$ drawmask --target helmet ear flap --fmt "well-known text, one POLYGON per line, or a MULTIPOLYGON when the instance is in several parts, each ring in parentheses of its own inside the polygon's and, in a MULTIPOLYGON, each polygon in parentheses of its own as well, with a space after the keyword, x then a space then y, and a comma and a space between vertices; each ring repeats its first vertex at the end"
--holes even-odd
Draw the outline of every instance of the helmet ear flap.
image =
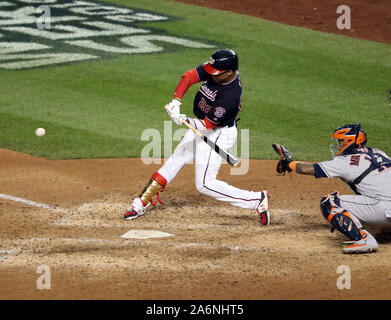
POLYGON ((359 148, 364 146, 365 145, 367 140, 366 137, 365 133, 360 130, 358 133, 356 140, 356 144, 359 148))
POLYGON ((357 139, 357 142, 356 142, 359 147, 362 147, 366 145, 367 141, 367 135, 365 131, 365 130, 362 129, 360 125, 359 135, 357 139))

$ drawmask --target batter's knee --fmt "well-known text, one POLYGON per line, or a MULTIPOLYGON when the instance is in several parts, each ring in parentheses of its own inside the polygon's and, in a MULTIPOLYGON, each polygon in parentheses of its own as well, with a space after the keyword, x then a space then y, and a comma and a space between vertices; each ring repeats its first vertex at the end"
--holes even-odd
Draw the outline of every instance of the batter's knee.
POLYGON ((197 191, 201 193, 201 194, 208 195, 210 194, 210 190, 207 186, 207 182, 202 179, 197 180, 196 178, 196 187, 197 191))
POLYGON ((204 184, 202 179, 196 179, 195 183, 197 191, 201 193, 203 193, 204 189, 204 184))

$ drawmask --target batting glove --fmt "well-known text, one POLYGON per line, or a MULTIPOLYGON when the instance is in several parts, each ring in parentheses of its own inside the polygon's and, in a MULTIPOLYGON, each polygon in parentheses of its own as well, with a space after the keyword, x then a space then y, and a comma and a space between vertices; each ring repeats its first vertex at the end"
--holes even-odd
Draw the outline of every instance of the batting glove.
POLYGON ((170 113, 172 114, 169 113, 169 114, 174 123, 175 122, 178 125, 182 125, 184 121, 187 121, 187 116, 184 114, 174 113, 170 113))
POLYGON ((180 114, 180 107, 182 103, 180 99, 176 98, 173 98, 170 103, 169 102, 166 106, 166 110, 169 114, 170 116, 170 112, 176 113, 180 114))
POLYGON ((184 123, 182 122, 187 120, 187 116, 184 114, 180 114, 180 109, 181 101, 178 99, 174 98, 170 103, 165 106, 165 108, 168 114, 173 121, 178 125, 182 125, 184 123))

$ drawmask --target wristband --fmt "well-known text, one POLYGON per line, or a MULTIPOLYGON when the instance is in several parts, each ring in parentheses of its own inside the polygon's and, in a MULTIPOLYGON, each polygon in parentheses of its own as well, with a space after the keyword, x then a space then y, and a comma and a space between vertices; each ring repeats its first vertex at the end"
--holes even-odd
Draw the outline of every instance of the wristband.
POLYGON ((289 167, 291 170, 296 172, 296 168, 298 161, 291 161, 288 166, 289 166, 289 167))

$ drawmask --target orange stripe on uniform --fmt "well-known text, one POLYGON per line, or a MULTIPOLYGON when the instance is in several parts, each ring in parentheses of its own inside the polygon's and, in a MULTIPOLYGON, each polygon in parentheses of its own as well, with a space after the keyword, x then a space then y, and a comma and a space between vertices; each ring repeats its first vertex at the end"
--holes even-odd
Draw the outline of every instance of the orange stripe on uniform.
POLYGON ((328 219, 328 222, 332 223, 331 222, 331 221, 335 214, 331 213, 328 215, 327 221, 328 219))

